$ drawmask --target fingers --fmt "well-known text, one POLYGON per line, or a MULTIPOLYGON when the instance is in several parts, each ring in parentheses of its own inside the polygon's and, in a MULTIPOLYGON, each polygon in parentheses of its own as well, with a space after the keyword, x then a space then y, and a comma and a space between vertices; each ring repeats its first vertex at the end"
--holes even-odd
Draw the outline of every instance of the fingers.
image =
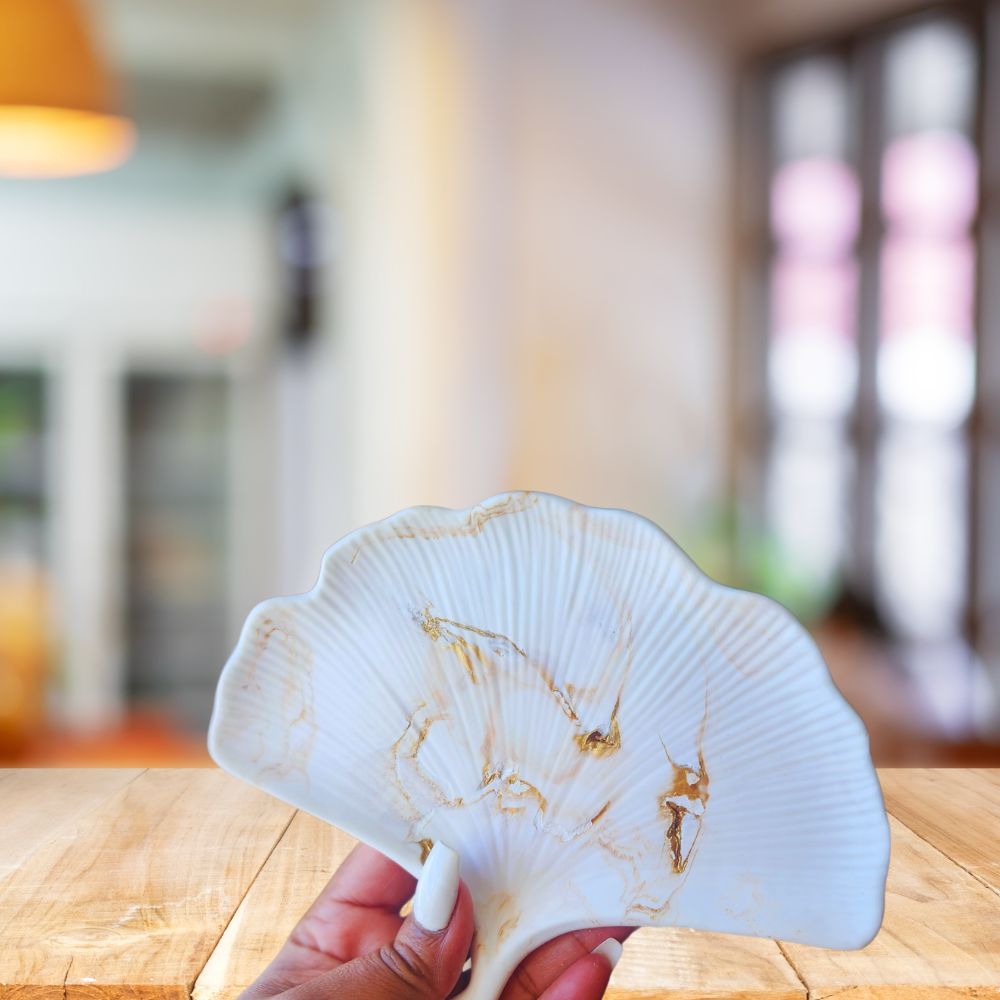
POLYGON ((284 994, 287 1000, 324 1000, 331 996, 343 996, 359 1000, 442 1000, 449 995, 457 982, 471 945, 474 929, 472 901, 467 889, 459 882, 458 855, 440 842, 431 850, 418 883, 412 914, 403 922, 395 939, 372 953, 345 964, 333 971, 284 994))
POLYGON ((612 971, 622 955, 622 945, 613 938, 609 938, 591 952, 574 962, 541 996, 538 1000, 601 1000, 608 985, 612 971))
POLYGON ((404 903, 413 895, 416 880, 409 873, 373 848, 359 844, 345 860, 292 933, 291 941, 335 957, 344 962, 373 951, 394 938, 402 923, 399 912, 404 903))
MULTIPOLYGON (((445 1000, 458 985, 474 934, 472 897, 459 880, 459 857, 442 843, 437 845, 428 857, 418 882, 375 850, 360 846, 350 855, 294 931, 288 943, 263 976, 244 996, 272 996, 279 991, 285 1000, 326 1000, 331 995, 351 996, 352 1000, 445 1000), (404 921, 397 913, 416 885, 412 915, 404 921)), ((503 994, 503 1000, 600 1000, 621 950, 617 942, 626 939, 632 928, 593 928, 566 934, 545 944, 521 963, 503 994)))
POLYGON ((288 939, 253 988, 256 994, 263 995, 285 989, 330 971, 359 956, 371 953, 394 939, 403 922, 398 910, 412 896, 416 880, 403 869, 374 849, 360 844, 354 848, 292 931, 288 939))
POLYGON ((348 856, 323 890, 310 912, 321 911, 330 905, 348 905, 391 910, 396 913, 413 894, 416 881, 408 872, 376 850, 359 843, 348 856))
MULTIPOLYGON (((622 942, 633 932, 634 928, 620 927, 606 927, 575 931, 557 937, 543 945, 521 962, 515 971, 502 995, 502 1000, 536 1000, 543 995, 550 1000, 545 991, 551 987, 579 961, 590 959, 592 951, 609 938, 622 942)), ((573 994, 565 994, 575 1000, 589 1000, 590 992, 577 997, 573 994)), ((584 973, 574 972, 574 978, 584 973)))

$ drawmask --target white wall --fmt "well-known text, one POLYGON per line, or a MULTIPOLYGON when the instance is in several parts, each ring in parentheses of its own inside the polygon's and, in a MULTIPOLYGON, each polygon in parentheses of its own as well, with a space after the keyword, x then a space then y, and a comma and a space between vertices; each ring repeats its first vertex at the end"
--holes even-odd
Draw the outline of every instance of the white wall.
POLYGON ((513 8, 496 0, 381 5, 368 66, 369 124, 354 219, 345 358, 353 388, 355 520, 368 520, 415 501, 462 506, 509 487, 553 490, 594 503, 635 507, 680 532, 721 486, 723 459, 729 78, 723 55, 690 25, 681 3, 657 11, 646 5, 558 0, 513 8))
POLYGON ((688 531, 706 502, 719 498, 724 468, 727 256, 730 154, 728 73, 721 54, 690 25, 675 3, 657 11, 635 4, 593 2, 537 4, 519 23, 516 74, 516 142, 522 153, 516 180, 516 396, 512 479, 597 503, 638 509, 680 536, 688 531))

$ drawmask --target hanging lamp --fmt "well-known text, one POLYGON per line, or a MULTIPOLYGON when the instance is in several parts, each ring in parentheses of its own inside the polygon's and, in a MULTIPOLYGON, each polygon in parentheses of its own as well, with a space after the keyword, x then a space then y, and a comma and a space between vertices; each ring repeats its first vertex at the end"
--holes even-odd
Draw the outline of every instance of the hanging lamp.
POLYGON ((134 126, 117 112, 113 79, 93 44, 84 12, 77 0, 0 0, 0 177, 28 178, 65 177, 109 170, 126 160, 134 144, 134 126))

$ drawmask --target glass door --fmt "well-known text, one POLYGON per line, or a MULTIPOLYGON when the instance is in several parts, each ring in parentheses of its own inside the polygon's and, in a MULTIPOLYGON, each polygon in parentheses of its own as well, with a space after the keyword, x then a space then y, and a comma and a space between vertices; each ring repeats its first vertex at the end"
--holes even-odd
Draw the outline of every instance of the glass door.
POLYGON ((180 724, 199 729, 207 724, 219 670, 226 657, 226 504, 228 471, 228 384, 222 375, 132 374, 126 381, 126 630, 128 694, 136 703, 164 711, 180 724))
POLYGON ((45 383, 40 372, 4 372, 0 374, 0 757, 14 756, 41 722, 48 664, 49 640, 50 577, 47 566, 47 437, 45 383))

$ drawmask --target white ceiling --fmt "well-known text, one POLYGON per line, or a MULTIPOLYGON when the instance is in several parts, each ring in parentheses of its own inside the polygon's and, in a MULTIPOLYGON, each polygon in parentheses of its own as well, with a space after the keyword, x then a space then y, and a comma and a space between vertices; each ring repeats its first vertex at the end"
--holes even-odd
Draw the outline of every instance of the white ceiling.
MULTIPOLYGON (((245 78, 272 75, 321 18, 340 4, 372 0, 84 0, 93 10, 96 24, 110 55, 126 71, 143 70, 245 78)), ((918 0, 684 0, 656 0, 689 13, 724 46, 740 54, 808 42, 921 6, 918 0)))
MULTIPOLYGON (((295 61, 305 41, 319 32, 323 21, 349 3, 366 4, 374 0, 83 0, 91 9, 96 30, 123 81, 125 101, 148 129, 186 130, 192 135, 237 137, 261 113, 280 76, 295 61)), ((737 0, 650 0, 651 7, 687 14, 734 61, 756 53, 823 38, 915 7, 917 0, 737 0)), ((458 3, 505 3, 519 0, 449 0, 458 3)))
POLYGON ((204 75, 246 79, 272 76, 326 9, 333 7, 337 0, 85 0, 93 13, 95 27, 109 56, 126 74, 133 71, 204 75))
POLYGON ((137 122, 143 135, 173 136, 187 142, 206 142, 216 147, 242 142, 267 110, 284 72, 294 63, 304 41, 315 31, 322 18, 346 0, 82 0, 90 11, 96 36, 121 82, 121 106, 137 122))

